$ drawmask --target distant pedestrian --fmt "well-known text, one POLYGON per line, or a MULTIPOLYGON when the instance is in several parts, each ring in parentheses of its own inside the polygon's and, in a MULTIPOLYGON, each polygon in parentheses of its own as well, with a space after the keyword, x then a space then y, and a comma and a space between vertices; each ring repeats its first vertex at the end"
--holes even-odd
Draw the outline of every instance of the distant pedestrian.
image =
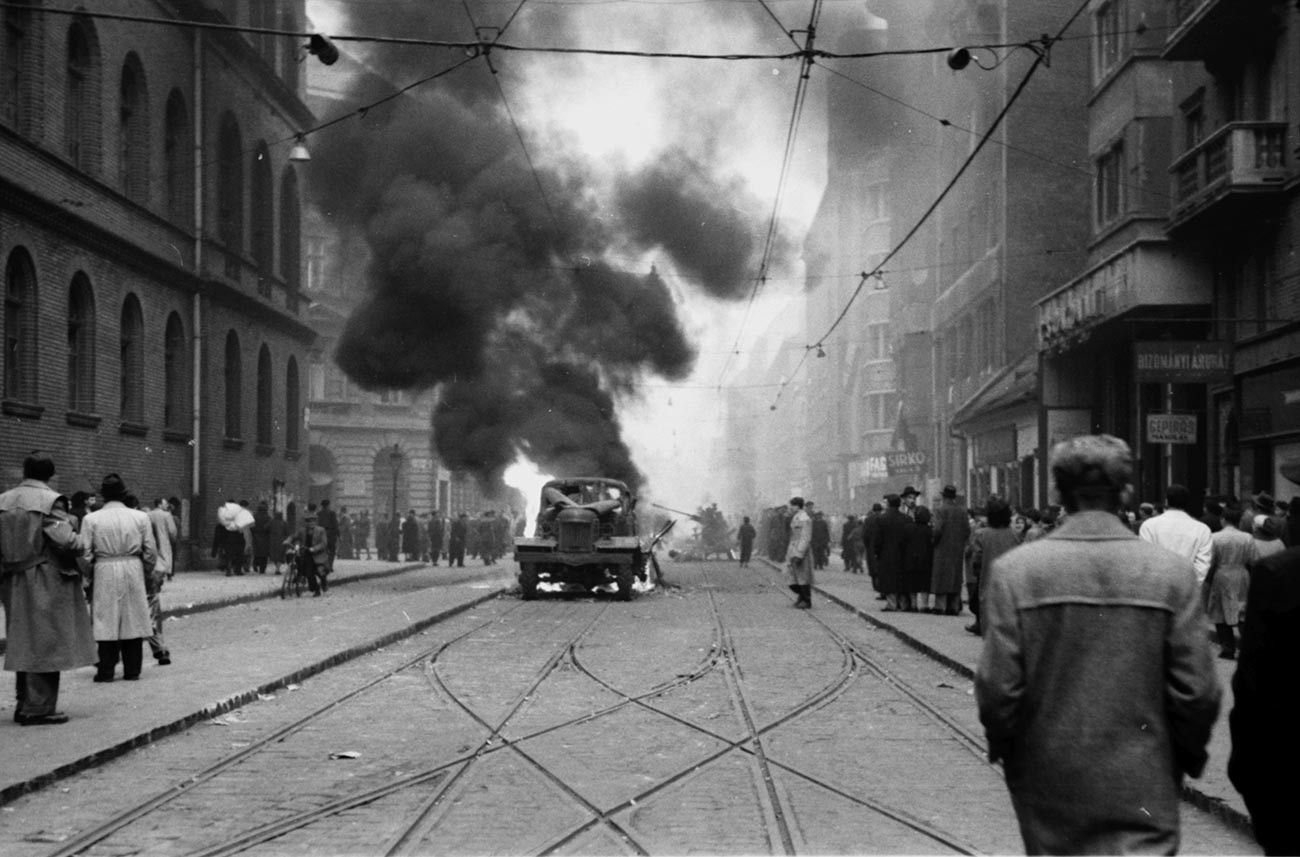
POLYGON ((743 568, 749 567, 749 563, 752 555, 753 547, 757 534, 755 527, 751 523, 750 518, 745 516, 737 532, 739 552, 739 566, 743 568))
POLYGON ((258 504, 254 514, 254 522, 251 528, 252 561, 253 569, 257 574, 266 574, 270 553, 270 528, 271 518, 266 503, 262 502, 258 504))
POLYGON ((964 567, 963 556, 970 534, 970 520, 968 511, 958 500, 956 486, 946 485, 941 492, 942 502, 934 515, 932 530, 935 548, 933 568, 931 574, 930 590, 934 596, 933 612, 954 616, 959 615, 962 601, 961 594, 964 567))
POLYGON ((469 527, 468 514, 462 511, 452 522, 450 526, 450 534, 448 552, 448 566, 464 567, 464 563, 469 527))
POLYGON ((418 561, 420 557, 420 529, 418 519, 414 509, 410 509, 401 526, 401 550, 405 555, 407 561, 418 561))
POLYGON ((352 514, 348 512, 347 507, 342 507, 339 511, 339 540, 336 558, 342 558, 348 560, 356 559, 355 536, 354 532, 355 526, 352 514))
POLYGON ((268 531, 269 551, 268 558, 274 567, 275 575, 281 574, 281 566, 285 561, 285 547, 284 542, 288 534, 287 523, 284 519, 282 511, 278 509, 272 515, 268 531))
POLYGON ((370 544, 372 521, 368 510, 363 509, 360 514, 356 523, 355 539, 357 559, 361 559, 361 554, 363 551, 367 560, 372 559, 370 544))
POLYGON ((337 551, 340 534, 340 526, 337 513, 331 507, 331 501, 327 498, 321 501, 317 516, 317 524, 325 530, 327 538, 327 553, 326 574, 332 572, 337 555, 337 551))
POLYGON ((791 513, 789 542, 787 552, 787 564, 789 587, 796 595, 795 607, 805 609, 811 608, 811 590, 814 580, 812 554, 812 520, 805 510, 805 500, 801 497, 795 495, 788 503, 791 513))
POLYGON ((1138 534, 1143 539, 1180 555, 1192 562, 1196 572, 1198 584, 1203 583, 1208 573, 1211 559, 1210 528, 1190 515, 1187 510, 1191 507, 1191 493, 1186 487, 1175 483, 1166 488, 1166 510, 1161 514, 1148 518, 1140 524, 1138 534))
POLYGON ((903 576, 904 587, 911 597, 908 609, 914 612, 930 612, 930 591, 935 551, 930 509, 925 506, 919 505, 914 508, 913 520, 909 522, 906 529, 903 556, 904 571, 903 576))
POLYGON ((813 558, 813 570, 823 570, 828 565, 830 550, 830 528, 823 512, 815 510, 812 514, 812 538, 811 547, 813 558))
POLYGON ((436 566, 443 551, 446 527, 446 523, 439 509, 433 509, 428 527, 429 548, 432 565, 436 566))
POLYGON ((67 722, 68 716, 57 708, 61 672, 93 664, 97 656, 91 619, 77 562, 81 548, 67 500, 48 484, 56 473, 52 458, 35 451, 24 459, 22 482, 0 495, 0 605, 4 609, 6 640, 4 670, 15 673, 16 703, 13 720, 21 725, 54 725, 67 722))
POLYGON ((910 595, 904 580, 904 549, 909 519, 901 510, 902 498, 900 494, 890 494, 885 496, 886 510, 877 517, 873 542, 872 567, 875 573, 880 592, 884 595, 886 603, 883 610, 887 612, 907 610, 911 602, 910 595))
POLYGON ((127 681, 139 679, 141 673, 143 641, 153 633, 145 581, 155 567, 157 551, 150 521, 144 512, 127 508, 123 502, 128 492, 120 476, 114 473, 104 477, 100 491, 104 506, 87 515, 82 523, 83 562, 90 567, 93 585, 92 610, 94 635, 99 653, 95 682, 113 682, 119 656, 123 665, 123 676, 127 681))
POLYGON ((882 503, 873 503, 871 510, 864 518, 862 526, 863 532, 863 559, 878 600, 882 600, 886 597, 880 589, 878 571, 875 559, 876 548, 879 537, 879 530, 880 518, 884 510, 882 503))
MULTIPOLYGON (((976 676, 975 694, 992 761, 1001 761, 1027 854, 1177 853, 1180 843, 1179 808, 1182 777, 1200 775, 1207 760, 1206 746, 1220 705, 1220 693, 1191 561, 1135 537, 1117 517, 1121 495, 1131 479, 1131 454, 1126 443, 1110 436, 1084 436, 1055 445, 1049 466, 1069 516, 1054 534, 1001 555, 991 565, 984 601, 985 640, 976 676)), ((1295 729, 1288 720, 1280 731, 1294 737, 1295 729)))
POLYGON ((998 557, 1020 544, 1018 537, 1010 527, 1012 516, 1010 506, 996 495, 987 501, 985 512, 986 524, 972 534, 968 552, 969 557, 967 586, 971 611, 975 616, 975 622, 966 627, 967 631, 976 635, 983 634, 982 609, 983 597, 988 585, 989 573, 993 563, 998 557))
POLYGON ((169 665, 171 661, 169 649, 165 644, 161 603, 161 592, 165 582, 172 574, 175 558, 173 551, 175 522, 165 498, 157 498, 152 508, 146 513, 150 521, 157 549, 157 558, 153 569, 146 577, 146 591, 152 627, 152 632, 147 641, 152 654, 159 665, 169 665))
POLYGON ((1236 525, 1240 518, 1240 508, 1230 507, 1221 519, 1221 530, 1211 535, 1212 561, 1205 585, 1207 618, 1214 624, 1220 649, 1219 657, 1230 660, 1235 658, 1237 648, 1235 632, 1245 608, 1249 585, 1249 568, 1257 559, 1256 542, 1250 534, 1241 532, 1236 525))
POLYGON ((1232 681, 1233 705, 1229 718, 1231 749, 1227 770, 1230 781, 1241 794, 1249 812, 1255 837, 1268 855, 1300 854, 1300 828, 1295 819, 1296 807, 1300 804, 1300 782, 1293 773, 1300 769, 1300 733, 1295 724, 1295 712, 1300 709, 1300 682, 1296 681, 1300 636, 1300 547, 1294 547, 1261 560, 1253 566, 1243 621, 1237 667, 1232 681))

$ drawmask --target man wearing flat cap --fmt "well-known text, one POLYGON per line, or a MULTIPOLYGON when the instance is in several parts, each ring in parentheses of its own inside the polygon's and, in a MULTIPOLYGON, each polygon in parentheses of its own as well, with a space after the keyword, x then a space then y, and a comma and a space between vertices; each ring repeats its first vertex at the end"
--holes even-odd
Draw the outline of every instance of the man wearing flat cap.
POLYGON ((0 604, 4 607, 6 639, 4 670, 16 673, 17 702, 13 720, 22 725, 52 725, 66 722, 69 716, 56 710, 61 671, 95 663, 96 648, 81 578, 76 562, 81 546, 66 499, 48 485, 56 471, 52 458, 35 451, 24 460, 22 483, 0 495, 0 604))
POLYGON ((1125 441, 1106 435, 1076 437, 1058 444, 1051 450, 1050 469, 1068 515, 1063 524, 1045 537, 1003 553, 993 562, 983 604, 984 646, 976 675, 975 694, 992 761, 1001 761, 1027 854, 1177 853, 1180 842, 1179 811, 1183 776, 1199 777, 1207 761, 1206 747, 1220 705, 1220 691, 1192 561, 1135 536, 1116 515, 1131 478, 1131 452, 1125 441))

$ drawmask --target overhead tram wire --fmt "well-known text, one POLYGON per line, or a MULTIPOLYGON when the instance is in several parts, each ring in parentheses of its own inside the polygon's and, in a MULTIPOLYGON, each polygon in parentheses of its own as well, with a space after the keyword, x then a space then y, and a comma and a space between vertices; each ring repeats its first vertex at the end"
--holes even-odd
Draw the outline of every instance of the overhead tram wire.
POLYGON ((735 345, 727 356, 716 386, 721 390, 733 359, 738 350, 758 294, 766 280, 767 270, 779 230, 779 217, 794 155, 797 134, 807 97, 809 79, 814 60, 814 43, 823 0, 814 0, 810 13, 799 77, 796 83, 796 89, 774 201, 758 269, 737 334, 735 345))
MULTIPOLYGON (((542 201, 550 218, 553 230, 557 237, 561 233, 559 221, 530 152, 525 138, 504 90, 497 68, 493 65, 490 53, 524 5, 527 0, 521 1, 505 24, 499 29, 491 42, 484 44, 477 53, 482 56, 490 72, 505 111, 513 129, 542 201)), ((462 5, 476 34, 480 33, 480 29, 469 6, 468 0, 462 0, 462 5)))
POLYGON ((864 271, 860 276, 859 282, 842 309, 830 326, 815 343, 808 345, 780 389, 769 410, 775 410, 790 383, 807 360, 810 352, 821 347, 846 316, 867 282, 878 275, 890 259, 897 255, 920 230, 955 186, 996 131, 1038 70, 1047 62, 1051 46, 1078 18, 1087 8, 1091 0, 1083 0, 1054 36, 1042 39, 1042 51, 1035 50, 1035 59, 1017 86, 985 132, 976 143, 953 177, 910 229, 876 265, 871 271, 864 271))
MULTIPOLYGON (((735 61, 744 60, 782 60, 803 59, 811 56, 815 59, 856 59, 895 56, 919 56, 949 53, 959 46, 949 46, 843 53, 803 48, 785 53, 757 53, 747 52, 713 53, 624 50, 620 49, 527 45, 512 44, 494 40, 457 41, 374 35, 328 34, 178 18, 164 18, 77 9, 64 9, 0 0, 0 9, 10 9, 35 14, 48 14, 230 32, 242 34, 276 36, 308 39, 314 35, 322 35, 333 41, 421 47, 448 48, 466 52, 501 51, 586 55, 618 57, 735 61)), ((1028 42, 995 43, 963 46, 969 49, 1005 49, 1038 45, 1042 39, 1035 39, 1028 42)))

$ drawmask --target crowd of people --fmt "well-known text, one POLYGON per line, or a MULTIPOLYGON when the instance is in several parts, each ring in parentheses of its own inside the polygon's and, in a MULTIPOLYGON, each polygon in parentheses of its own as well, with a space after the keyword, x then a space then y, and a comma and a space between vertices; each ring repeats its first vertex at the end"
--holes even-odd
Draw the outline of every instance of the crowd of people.
POLYGON ((172 575, 179 529, 174 512, 179 503, 157 497, 147 512, 117 473, 105 475, 97 498, 83 491, 68 499, 49 485, 57 470, 51 456, 34 452, 24 460, 22 482, 0 495, 0 605, 4 607, 6 628, 5 670, 16 673, 14 721, 23 726, 67 723, 68 716, 57 709, 61 672, 94 664, 96 683, 114 682, 120 660, 124 681, 140 679, 145 641, 160 666, 172 661, 163 640, 159 597, 164 581, 172 575))
MULTIPOLYGON (((1161 503, 1131 504, 1132 450, 1117 437, 1077 437, 1054 447, 1049 464, 1062 506, 1022 512, 993 496, 976 512, 962 506, 955 486, 945 486, 935 511, 918 504, 914 487, 886 496, 866 516, 845 519, 839 542, 846 572, 869 574, 885 610, 960 615, 963 591, 974 621, 966 629, 985 638, 974 685, 979 714, 988 736, 990 761, 1001 761, 1027 853, 1176 853, 1180 840, 1179 802, 1182 778, 1201 776, 1222 698, 1208 631, 1212 624, 1219 658, 1236 661, 1227 774, 1247 805, 1256 838, 1267 854, 1300 854, 1300 834, 1288 815, 1300 795, 1300 786, 1280 778, 1300 760, 1300 741, 1290 723, 1300 696, 1294 677, 1295 654, 1300 653, 1300 496, 1283 506, 1265 492, 1245 498, 1210 498, 1198 505, 1185 485, 1170 484, 1161 503)), ((796 608, 808 609, 815 569, 824 567, 829 538, 812 503, 798 497, 765 512, 760 527, 740 530, 742 563, 761 528, 768 558, 785 565, 796 608)))

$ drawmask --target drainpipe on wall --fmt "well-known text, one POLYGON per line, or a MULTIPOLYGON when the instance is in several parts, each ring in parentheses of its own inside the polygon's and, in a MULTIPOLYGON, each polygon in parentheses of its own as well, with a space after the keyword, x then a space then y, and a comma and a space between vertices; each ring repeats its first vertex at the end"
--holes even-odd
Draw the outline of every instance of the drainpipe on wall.
MULTIPOLYGON (((200 287, 192 296, 192 413, 191 532, 191 544, 195 545, 203 528, 199 527, 198 514, 201 484, 203 410, 202 403, 202 364, 203 346, 202 317, 202 292, 200 287)), ((193 54, 194 154, 193 176, 194 184, 194 269, 201 285, 203 276, 204 196, 203 140, 204 118, 202 43, 202 30, 196 27, 193 32, 194 44, 193 54)))

